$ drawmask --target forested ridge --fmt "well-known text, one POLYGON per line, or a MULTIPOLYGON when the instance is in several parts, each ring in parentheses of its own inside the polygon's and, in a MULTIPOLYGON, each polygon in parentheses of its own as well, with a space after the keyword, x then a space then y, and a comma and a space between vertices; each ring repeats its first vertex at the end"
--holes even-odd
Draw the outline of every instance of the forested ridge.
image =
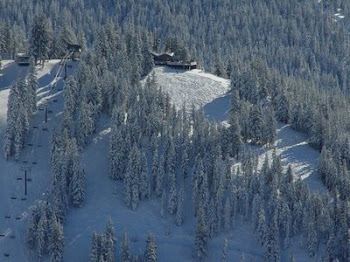
MULTIPOLYGON (((193 258, 203 262, 209 254, 208 243, 221 234, 234 231, 241 221, 250 224, 264 251, 264 261, 279 261, 289 253, 293 262, 295 257, 288 249, 296 242, 309 253, 310 260, 329 261, 350 261, 349 239, 350 159, 350 106, 348 94, 350 85, 349 36, 347 23, 350 4, 346 1, 313 1, 309 0, 257 1, 204 0, 186 1, 83 1, 12 1, 0 0, 0 55, 10 56, 19 51, 28 51, 36 61, 63 57, 67 43, 80 43, 84 50, 77 72, 65 81, 62 123, 51 139, 51 171, 53 179, 48 196, 34 207, 28 219, 27 246, 41 259, 47 255, 51 261, 63 261, 63 229, 69 209, 84 206, 86 172, 80 162, 80 154, 90 142, 97 129, 102 114, 110 118, 111 134, 108 153, 110 183, 123 183, 123 204, 134 211, 148 199, 154 199, 159 205, 159 215, 179 227, 185 225, 184 202, 190 202, 191 214, 196 220, 193 230, 193 258), (177 111, 170 96, 162 92, 152 71, 154 66, 151 51, 173 51, 184 61, 195 60, 208 71, 231 80, 230 105, 228 125, 208 120, 202 110, 188 105, 177 111), (259 165, 258 156, 247 150, 246 144, 259 147, 272 147, 276 139, 277 120, 309 135, 309 145, 321 152, 318 173, 328 191, 322 195, 317 192, 311 192, 303 181, 294 176, 292 168, 283 169, 281 159, 276 153, 259 165), (336 19, 334 14, 341 11, 345 15, 345 19, 336 19)), ((32 62, 32 66, 26 78, 20 79, 12 86, 9 99, 8 122, 3 148, 6 159, 19 159, 30 119, 35 112, 35 89, 37 84, 32 62)), ((156 238, 151 232, 147 237, 145 252, 134 254, 130 249, 130 241, 125 231, 120 242, 115 235, 113 221, 109 219, 104 233, 93 233, 90 254, 90 261, 157 261, 156 238)), ((222 261, 227 261, 227 240, 223 242, 222 261)))

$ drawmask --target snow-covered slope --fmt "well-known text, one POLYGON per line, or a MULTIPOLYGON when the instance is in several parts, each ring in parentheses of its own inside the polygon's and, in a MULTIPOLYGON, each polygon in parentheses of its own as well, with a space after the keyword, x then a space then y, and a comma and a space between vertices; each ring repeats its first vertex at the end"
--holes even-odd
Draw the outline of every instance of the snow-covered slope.
MULTIPOLYGON (((131 248, 135 255, 144 251, 146 235, 150 232, 155 234, 158 249, 159 261, 193 261, 194 221, 190 208, 185 206, 185 223, 183 227, 176 227, 172 218, 160 218, 159 199, 152 198, 142 202, 137 210, 133 211, 125 207, 123 201, 123 186, 121 182, 112 182, 108 176, 108 148, 110 132, 109 117, 103 114, 96 134, 81 156, 87 175, 86 198, 82 208, 70 210, 65 225, 65 246, 64 261, 87 261, 93 232, 103 230, 108 216, 112 217, 118 239, 117 253, 120 249, 121 234, 125 230, 131 240, 131 248)), ((18 181, 16 177, 23 176, 20 162, 6 161, 0 156, 0 233, 5 233, 7 237, 0 237, 0 261, 3 261, 3 252, 11 255, 6 261, 37 261, 36 257, 26 250, 24 241, 26 226, 26 213, 35 200, 41 198, 50 182, 49 151, 49 142, 52 129, 60 124, 63 98, 59 89, 64 84, 59 76, 57 89, 50 94, 48 91, 58 67, 58 60, 47 63, 43 69, 38 69, 40 88, 37 93, 40 98, 39 105, 44 99, 49 99, 51 112, 47 125, 43 123, 44 111, 39 110, 32 121, 31 130, 28 141, 33 143, 34 149, 28 146, 23 153, 23 158, 38 161, 29 174, 33 180, 29 185, 29 194, 26 200, 22 201, 23 193, 23 181, 18 181), (5 219, 6 215, 11 215, 11 219, 5 219), (18 198, 11 201, 12 195, 18 198), (33 126, 39 127, 35 132, 33 126), (48 128, 48 132, 43 130, 44 127, 48 128)), ((155 70, 157 81, 170 96, 175 105, 179 108, 185 103, 203 107, 207 116, 216 120, 226 120, 229 103, 229 81, 198 70, 184 72, 158 66, 155 70)), ((296 175, 306 180, 311 188, 316 190, 324 189, 315 171, 319 154, 308 145, 306 136, 293 130, 287 125, 278 124, 278 137, 275 145, 277 153, 282 155, 284 165, 292 163, 296 175)), ((223 234, 210 241, 210 249, 208 261, 220 261, 224 236, 228 239, 228 261, 237 261, 243 252, 247 260, 263 261, 263 249, 257 242, 249 225, 243 222, 229 234, 223 234)), ((0 88, 0 134, 4 130, 6 123, 6 109, 8 93, 8 87, 25 68, 19 68, 13 63, 7 61, 2 72, 0 88)), ((294 245, 292 249, 296 255, 297 261, 308 261, 307 253, 299 249, 298 245, 294 245)), ((259 152, 261 159, 267 154, 272 154, 273 149, 251 148, 259 152)), ((287 260, 289 254, 282 252, 282 258, 287 260)), ((185 205, 192 201, 188 198, 185 205)))
MULTIPOLYGON (((86 200, 82 208, 78 209, 73 209, 69 212, 65 226, 65 261, 87 260, 91 242, 91 237, 94 231, 103 231, 108 217, 111 216, 115 226, 118 239, 117 252, 120 252, 121 233, 125 230, 131 240, 131 247, 134 254, 144 251, 146 235, 150 232, 154 233, 158 248, 159 261, 193 261, 194 226, 195 222, 190 207, 186 208, 185 223, 183 227, 176 227, 172 218, 161 219, 160 214, 160 200, 152 198, 142 202, 136 211, 126 208, 123 202, 123 186, 121 182, 113 182, 108 177, 108 157, 107 153, 110 133, 109 117, 103 116, 97 133, 82 155, 82 161, 85 167, 87 175, 86 200)), ((185 100, 187 104, 193 103, 197 106, 203 106, 208 117, 218 120, 225 120, 229 102, 229 81, 198 70, 188 71, 178 71, 167 68, 157 67, 155 71, 157 82, 162 86, 163 90, 169 93, 172 101, 179 109, 185 100)), ((315 172, 319 153, 308 146, 306 136, 293 130, 287 125, 278 124, 278 138, 275 144, 277 153, 282 154, 283 164, 292 163, 296 175, 307 179, 310 186, 314 189, 323 188, 315 172)), ((263 261, 263 249, 258 243, 249 225, 243 222, 229 234, 222 234, 218 237, 210 241, 210 249, 208 261, 220 261, 224 236, 228 239, 228 261, 237 261, 243 252, 247 260, 263 261)), ((307 261, 308 257, 307 252, 300 250, 299 245, 295 245, 287 252, 282 252, 282 259, 287 260, 292 249, 299 261, 307 261)), ((262 149, 252 148, 260 153, 261 160, 267 154, 272 154, 273 149, 262 149)), ((185 203, 191 203, 190 198, 185 203)))
MULTIPOLYGON (((42 199, 44 194, 51 182, 49 159, 50 151, 50 138, 54 127, 59 125, 63 102, 62 93, 59 89, 63 87, 62 75, 55 78, 56 73, 59 66, 59 60, 51 60, 42 67, 37 67, 37 75, 39 82, 39 88, 37 92, 39 109, 31 121, 27 142, 23 151, 20 161, 6 160, 2 157, 2 152, 0 159, 0 182, 1 186, 0 195, 0 234, 5 234, 5 237, 0 237, 0 261, 37 261, 37 258, 32 256, 26 249, 25 240, 28 209, 34 204, 37 199, 42 199), (24 166, 29 166, 28 176, 31 180, 28 184, 28 195, 24 196, 24 166), (44 108, 42 105, 46 100, 49 111, 48 118, 48 122, 44 124, 44 108), (57 86, 50 92, 50 87, 57 81, 57 86), (4 254, 9 254, 9 257, 5 257, 4 254), (24 161, 28 162, 26 165, 24 161)), ((18 76, 24 76, 29 67, 19 67, 12 61, 5 61, 4 66, 0 76, 0 147, 2 150, 3 137, 3 133, 6 127, 7 102, 10 85, 15 82, 18 76)))
MULTIPOLYGON (((197 106, 202 106, 207 117, 219 121, 227 120, 227 113, 229 109, 230 94, 228 93, 229 89, 230 81, 199 70, 185 71, 171 69, 167 67, 157 67, 154 69, 157 81, 164 91, 169 94, 173 103, 180 109, 184 101, 188 104, 193 104, 197 106)), ((290 163, 295 173, 295 176, 305 180, 312 190, 323 190, 325 189, 316 171, 319 157, 319 153, 308 145, 308 139, 306 135, 292 129, 290 126, 279 123, 277 131, 277 139, 273 147, 269 148, 262 148, 250 147, 251 150, 258 150, 262 164, 267 153, 271 157, 274 148, 277 154, 281 155, 285 169, 290 163)))
POLYGON ((157 81, 164 91, 170 95, 172 101, 176 106, 177 108, 181 108, 183 104, 190 106, 193 104, 197 107, 203 106, 213 101, 213 100, 223 96, 229 91, 229 87, 230 81, 204 72, 204 71, 198 69, 189 71, 177 70, 166 67, 156 67, 154 70, 157 81))

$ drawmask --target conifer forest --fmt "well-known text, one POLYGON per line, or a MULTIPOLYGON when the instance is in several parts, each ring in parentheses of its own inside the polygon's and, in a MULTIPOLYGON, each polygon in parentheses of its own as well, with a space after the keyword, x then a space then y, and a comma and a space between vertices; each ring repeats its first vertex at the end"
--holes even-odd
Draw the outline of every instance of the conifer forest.
POLYGON ((25 262, 176 262, 180 261, 227 262, 350 262, 350 1, 346 0, 0 0, 0 261, 25 262))

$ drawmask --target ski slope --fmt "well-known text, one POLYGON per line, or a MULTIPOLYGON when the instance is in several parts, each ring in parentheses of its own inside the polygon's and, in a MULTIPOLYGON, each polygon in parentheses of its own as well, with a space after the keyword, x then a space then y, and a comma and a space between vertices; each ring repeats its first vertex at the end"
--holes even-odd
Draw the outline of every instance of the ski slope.
POLYGON ((197 69, 189 71, 178 70, 160 66, 155 68, 154 70, 157 82, 163 90, 169 94, 172 101, 179 110, 184 104, 187 106, 191 106, 192 104, 198 108, 207 104, 220 97, 224 97, 229 90, 230 81, 213 75, 197 69))
MULTIPOLYGON (((62 93, 63 81, 63 74, 58 74, 59 64, 60 60, 51 60, 42 67, 37 67, 37 75, 39 83, 39 88, 37 92, 38 100, 38 111, 31 120, 30 125, 30 129, 20 161, 11 160, 7 161, 1 155, 0 160, 0 182, 1 186, 0 195, 0 233, 6 235, 0 238, 0 261, 37 261, 37 258, 26 249, 25 241, 27 221, 27 217, 30 207, 34 204, 36 200, 43 198, 51 183, 51 177, 49 161, 50 151, 50 140, 53 128, 59 126, 60 122, 60 115, 63 105, 62 93), (24 170, 26 169, 29 180, 28 185, 28 195, 26 196, 24 190, 24 170), (45 120, 45 108, 48 107, 48 120, 46 124, 45 120), (9 255, 7 258, 5 254, 9 255)), ((7 99, 8 99, 10 85, 16 81, 17 77, 21 76, 25 76, 28 67, 19 67, 12 61, 5 61, 0 76, 0 147, 2 148, 4 131, 6 127, 7 99)))
MULTIPOLYGON (((131 248, 134 254, 143 254, 147 234, 151 232, 155 234, 159 261, 193 261, 193 253, 195 221, 189 205, 190 199, 185 200, 185 224, 181 227, 176 226, 173 218, 167 217, 163 220, 160 216, 160 199, 152 198, 142 202, 137 210, 133 211, 125 207, 123 201, 123 186, 121 182, 112 182, 108 176, 108 148, 110 132, 109 116, 103 115, 92 141, 82 153, 81 157, 86 173, 86 198, 82 208, 70 208, 64 228, 65 242, 64 261, 88 261, 92 235, 94 231, 102 231, 109 216, 112 216, 118 240, 117 247, 117 256, 119 255, 122 231, 126 231, 131 242, 131 248)), ((49 61, 43 68, 38 68, 39 88, 38 93, 40 109, 47 102, 51 111, 47 123, 44 123, 44 110, 38 110, 32 121, 28 141, 35 146, 25 148, 21 161, 6 161, 0 156, 0 233, 4 233, 6 237, 0 237, 0 261, 38 261, 37 257, 25 248, 26 217, 29 207, 34 204, 36 199, 42 199, 51 181, 49 161, 49 142, 53 128, 59 127, 63 105, 63 96, 60 90, 63 86, 62 75, 55 79, 60 60, 49 61), (22 163, 24 159, 37 162, 28 174, 32 180, 28 186, 28 195, 26 200, 22 200, 24 190, 23 181, 17 181, 18 176, 23 178, 22 163), (57 82, 55 89, 50 92, 50 87, 57 82), (3 253, 9 253, 11 257, 4 257, 3 253), (7 215, 11 216, 8 220, 7 215)), ((229 106, 229 81, 198 70, 180 71, 156 66, 154 71, 158 82, 164 91, 169 93, 172 102, 180 109, 185 102, 187 106, 193 104, 197 107, 203 107, 206 115, 213 120, 223 121, 227 119, 227 113, 229 106)), ((285 169, 290 162, 297 177, 304 179, 312 190, 324 190, 316 171, 319 154, 308 145, 306 136, 293 130, 287 125, 278 124, 278 136, 275 146, 277 154, 281 154, 285 169)), ((243 252, 247 261, 263 261, 264 249, 258 244, 249 224, 241 221, 234 230, 226 234, 221 234, 209 243, 209 256, 207 261, 220 261, 224 237, 228 238, 228 261, 237 261, 243 252)), ((19 67, 10 61, 6 61, 0 76, 0 132, 1 138, 6 125, 6 110, 10 84, 14 82, 17 76, 25 73, 26 67, 19 67)), ((308 261, 308 254, 300 248, 298 244, 293 244, 292 248, 281 253, 282 261, 287 261, 291 251, 293 251, 297 261, 308 261)), ((272 155, 273 148, 250 148, 259 152, 261 160, 267 154, 272 155)))
MULTIPOLYGON (((193 250, 195 223, 190 206, 185 207, 185 224, 181 227, 175 226, 174 219, 169 217, 162 219, 160 215, 160 199, 152 198, 141 202, 137 210, 133 211, 125 207, 123 200, 123 183, 111 181, 108 177, 108 148, 110 132, 109 117, 104 115, 100 122, 99 127, 90 144, 82 154, 82 161, 87 174, 86 199, 82 208, 70 210, 65 227, 65 261, 87 261, 91 243, 91 237, 94 231, 102 232, 110 215, 114 223, 118 240, 117 247, 117 257, 120 252, 121 235, 125 230, 131 240, 131 248, 134 254, 142 254, 145 247, 145 240, 149 232, 154 233, 156 239, 159 261, 194 261, 192 254, 193 250)), ((157 81, 165 92, 169 93, 171 100, 177 108, 181 108, 184 102, 188 105, 193 103, 197 107, 203 106, 208 117, 220 121, 226 119, 229 102, 229 81, 198 70, 188 71, 181 71, 160 67, 154 69, 157 81)), ((292 162, 295 175, 307 180, 309 186, 315 189, 323 187, 315 172, 319 154, 307 145, 307 138, 302 134, 293 130, 287 125, 278 125, 278 138, 275 144, 277 153, 282 155, 283 162, 287 169, 287 163, 292 162)), ((238 261, 243 252, 247 261, 263 261, 264 250, 257 242, 249 224, 242 221, 238 223, 237 228, 228 234, 223 234, 210 241, 208 261, 220 261, 224 237, 228 238, 228 261, 238 261)), ((308 261, 308 254, 296 244, 287 251, 281 253, 282 261, 287 261, 292 250, 295 255, 297 261, 308 261)), ((260 158, 264 159, 265 154, 272 154, 273 149, 257 148, 251 148, 260 152, 260 158)), ((185 199, 185 205, 191 203, 191 199, 185 199)))
MULTIPOLYGON (((170 95, 172 101, 177 108, 181 108, 184 101, 188 104, 193 104, 198 107, 202 106, 207 117, 219 121, 223 121, 227 120, 230 100, 229 87, 230 81, 204 72, 202 70, 182 71, 172 69, 165 67, 156 67, 154 71, 157 81, 164 91, 170 95)), ((277 130, 277 138, 272 148, 266 148, 248 147, 248 150, 258 151, 260 158, 262 164, 267 153, 271 159, 274 148, 277 154, 281 156, 285 170, 289 164, 293 167, 295 178, 300 178, 306 181, 310 189, 317 191, 323 191, 325 189, 317 173, 317 169, 319 153, 309 146, 307 136, 300 132, 295 131, 288 125, 279 123, 277 130)))

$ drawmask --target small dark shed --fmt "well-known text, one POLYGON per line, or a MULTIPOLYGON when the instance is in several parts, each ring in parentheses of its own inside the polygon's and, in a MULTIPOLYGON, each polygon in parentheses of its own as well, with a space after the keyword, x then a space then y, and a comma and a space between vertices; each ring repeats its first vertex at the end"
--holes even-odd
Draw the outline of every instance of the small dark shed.
POLYGON ((26 66, 30 65, 30 56, 26 53, 17 53, 15 57, 15 60, 19 66, 20 65, 26 66))

